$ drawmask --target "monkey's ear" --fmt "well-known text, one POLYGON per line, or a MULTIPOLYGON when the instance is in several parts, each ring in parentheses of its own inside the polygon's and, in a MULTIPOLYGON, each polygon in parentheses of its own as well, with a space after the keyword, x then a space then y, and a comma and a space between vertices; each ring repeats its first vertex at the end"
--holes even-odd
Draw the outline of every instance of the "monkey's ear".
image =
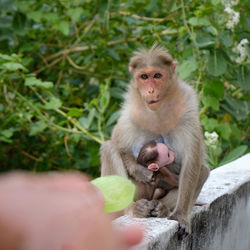
POLYGON ((163 65, 169 66, 173 63, 173 59, 171 55, 167 53, 162 53, 158 58, 163 65))
POLYGON ((173 74, 176 70, 176 66, 177 68, 178 62, 177 61, 173 61, 171 66, 172 68, 172 69, 173 74))
POLYGON ((132 73, 134 69, 130 64, 129 67, 129 72, 132 73))
POLYGON ((159 169, 159 165, 156 163, 152 163, 148 165, 148 169, 152 171, 158 171, 159 169))
POLYGON ((140 62, 140 60, 137 56, 133 56, 135 57, 132 57, 129 63, 129 72, 132 73, 138 66, 140 62))

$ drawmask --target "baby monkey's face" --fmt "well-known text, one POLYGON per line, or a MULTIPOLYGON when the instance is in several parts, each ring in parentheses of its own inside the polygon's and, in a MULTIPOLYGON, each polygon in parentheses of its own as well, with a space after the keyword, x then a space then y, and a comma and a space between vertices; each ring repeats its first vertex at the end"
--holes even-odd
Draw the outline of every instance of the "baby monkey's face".
POLYGON ((174 152, 169 149, 165 144, 161 143, 157 143, 156 148, 158 152, 158 156, 156 162, 159 166, 160 167, 162 167, 171 163, 174 161, 174 152))

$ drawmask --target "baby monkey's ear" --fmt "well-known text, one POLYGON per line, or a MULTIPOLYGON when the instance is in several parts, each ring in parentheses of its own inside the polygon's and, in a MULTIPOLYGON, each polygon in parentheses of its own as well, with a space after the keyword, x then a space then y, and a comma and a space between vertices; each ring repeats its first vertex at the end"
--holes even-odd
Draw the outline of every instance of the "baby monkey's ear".
POLYGON ((152 171, 158 171, 159 169, 159 165, 156 163, 152 163, 148 165, 148 169, 152 171))

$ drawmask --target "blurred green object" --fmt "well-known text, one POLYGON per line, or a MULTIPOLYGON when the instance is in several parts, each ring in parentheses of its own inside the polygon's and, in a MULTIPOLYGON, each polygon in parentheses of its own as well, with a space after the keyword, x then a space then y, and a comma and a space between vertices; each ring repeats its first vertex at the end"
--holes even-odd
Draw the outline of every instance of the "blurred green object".
POLYGON ((125 208, 131 203, 132 203, 135 193, 135 185, 129 180, 123 177, 119 176, 103 176, 105 177, 100 177, 93 180, 91 182, 100 189, 104 196, 105 200, 105 212, 108 213, 119 211, 125 208))

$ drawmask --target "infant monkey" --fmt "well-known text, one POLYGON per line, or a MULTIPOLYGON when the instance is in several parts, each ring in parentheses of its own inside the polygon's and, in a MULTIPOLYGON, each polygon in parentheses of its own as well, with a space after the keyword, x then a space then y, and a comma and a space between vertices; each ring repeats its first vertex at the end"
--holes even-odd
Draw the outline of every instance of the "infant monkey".
POLYGON ((143 146, 140 150, 137 159, 137 163, 144 166, 153 171, 160 171, 156 173, 155 188, 151 199, 158 199, 164 196, 169 191, 174 188, 177 188, 179 183, 178 175, 169 170, 166 166, 174 162, 175 157, 174 152, 169 149, 164 143, 154 142, 156 141, 151 141, 143 146))

